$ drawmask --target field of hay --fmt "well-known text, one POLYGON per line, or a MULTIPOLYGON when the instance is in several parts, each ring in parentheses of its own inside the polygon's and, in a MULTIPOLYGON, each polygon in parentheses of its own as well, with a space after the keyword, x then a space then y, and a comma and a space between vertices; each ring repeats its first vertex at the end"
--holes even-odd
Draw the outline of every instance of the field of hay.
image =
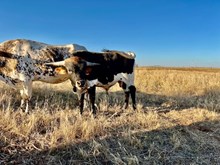
POLYGON ((140 67, 135 70, 136 75, 135 82, 137 89, 137 111, 133 111, 131 108, 127 110, 121 110, 120 108, 124 100, 124 95, 117 85, 112 88, 109 95, 109 103, 107 103, 104 91, 99 90, 96 101, 99 108, 95 119, 90 113, 86 108, 82 117, 76 104, 77 98, 71 91, 70 82, 54 85, 36 82, 33 89, 32 108, 30 114, 25 114, 17 110, 20 103, 20 99, 19 92, 1 84, 0 97, 0 164, 121 164, 192 164, 220 164, 220 69, 212 68, 173 68, 151 67, 140 67))

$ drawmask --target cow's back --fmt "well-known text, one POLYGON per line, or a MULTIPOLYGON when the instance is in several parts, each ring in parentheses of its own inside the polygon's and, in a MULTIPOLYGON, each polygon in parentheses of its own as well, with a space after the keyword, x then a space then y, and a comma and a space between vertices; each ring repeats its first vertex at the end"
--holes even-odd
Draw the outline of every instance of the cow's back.
POLYGON ((10 57, 6 57, 3 52, 3 55, 0 54, 0 73, 5 76, 21 81, 31 80, 35 80, 44 81, 50 83, 57 83, 65 80, 68 75, 63 76, 57 75, 55 68, 51 66, 45 67, 44 63, 48 62, 61 61, 71 56, 73 52, 79 49, 82 50, 86 50, 86 48, 82 46, 76 44, 60 45, 51 45, 40 42, 30 40, 22 39, 14 39, 16 40, 11 40, 0 43, 0 51, 9 53, 10 57))
POLYGON ((67 58, 70 57, 73 52, 79 50, 85 50, 87 49, 83 46, 75 44, 59 45, 51 45, 40 42, 30 40, 22 39, 17 39, 13 40, 9 40, 1 43, 0 46, 0 51, 4 51, 10 53, 15 54, 19 56, 23 56, 30 55, 31 59, 35 59, 45 61, 59 61, 67 58))

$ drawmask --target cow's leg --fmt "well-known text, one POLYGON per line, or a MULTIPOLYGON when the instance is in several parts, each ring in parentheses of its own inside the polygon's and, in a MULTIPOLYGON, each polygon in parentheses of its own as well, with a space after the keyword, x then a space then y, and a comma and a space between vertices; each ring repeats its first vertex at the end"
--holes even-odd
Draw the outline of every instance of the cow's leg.
POLYGON ((85 93, 84 102, 84 107, 90 109, 91 111, 90 100, 89 102, 90 98, 89 100, 89 94, 87 93, 85 93))
POLYGON ((75 82, 71 81, 73 88, 73 93, 77 94, 79 103, 80 113, 81 115, 83 113, 84 103, 85 93, 80 93, 82 92, 77 91, 77 87, 75 86, 75 82))
POLYGON ((127 86, 127 84, 125 82, 119 81, 119 85, 122 89, 123 87, 123 89, 125 93, 125 102, 123 108, 123 109, 127 109, 128 107, 129 99, 130 94, 131 96, 133 109, 135 110, 136 108, 136 87, 133 85, 127 86))
POLYGON ((95 91, 96 93, 96 88, 94 85, 92 88, 91 86, 88 90, 89 97, 91 106, 92 106, 92 113, 95 114, 96 114, 95 98, 95 93, 96 95, 95 91))
POLYGON ((85 93, 83 93, 79 95, 78 94, 79 102, 80 114, 84 113, 83 112, 84 105, 84 101, 85 93))
POLYGON ((126 109, 128 108, 129 98, 130 92, 129 91, 125 91, 125 102, 123 108, 126 109))
POLYGON ((107 112, 109 107, 110 101, 110 99, 108 89, 106 89, 105 100, 106 103, 105 104, 107 112))
POLYGON ((125 101, 123 107, 122 105, 122 109, 127 109, 128 108, 129 98, 130 92, 128 88, 127 87, 126 83, 125 83, 121 81, 119 81, 119 86, 124 90, 125 96, 125 101))
POLYGON ((136 88, 133 84, 132 86, 129 86, 129 89, 131 96, 133 109, 135 110, 136 108, 136 88))
POLYGON ((28 113, 29 107, 29 102, 31 98, 32 94, 32 81, 26 81, 28 82, 24 82, 23 85, 23 89, 20 90, 21 98, 22 98, 20 108, 21 106, 22 111, 24 108, 26 113, 28 113), (25 105, 25 108, 24 107, 25 105))

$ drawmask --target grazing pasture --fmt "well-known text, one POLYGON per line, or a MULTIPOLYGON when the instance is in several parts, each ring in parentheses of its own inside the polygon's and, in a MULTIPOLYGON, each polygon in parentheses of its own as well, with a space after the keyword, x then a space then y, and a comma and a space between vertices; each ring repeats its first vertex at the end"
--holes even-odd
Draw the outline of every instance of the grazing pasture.
POLYGON ((25 114, 18 110, 20 103, 20 94, 2 83, 0 83, 0 164, 220 164, 220 69, 216 68, 175 68, 153 67, 137 67, 135 70, 135 84, 137 88, 137 110, 133 112, 132 107, 126 110, 121 110, 120 108, 124 102, 124 93, 117 85, 110 89, 108 102, 106 101, 105 92, 98 88, 96 103, 99 108, 96 117, 90 114, 88 107, 81 116, 76 104, 77 98, 72 92, 72 87, 69 81, 64 83, 55 85, 37 82, 33 83, 33 95, 30 114, 25 114))

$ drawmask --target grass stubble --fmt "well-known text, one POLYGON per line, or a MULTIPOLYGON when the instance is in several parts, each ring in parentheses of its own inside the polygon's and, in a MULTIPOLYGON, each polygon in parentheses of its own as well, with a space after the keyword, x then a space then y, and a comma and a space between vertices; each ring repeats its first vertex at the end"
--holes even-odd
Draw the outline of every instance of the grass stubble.
POLYGON ((32 103, 32 109, 29 115, 17 110, 20 102, 19 92, 1 84, 0 99, 0 164, 121 164, 213 164, 220 164, 220 70, 214 69, 201 69, 190 68, 186 69, 166 68, 137 68, 135 72, 136 76, 135 82, 137 89, 137 111, 133 111, 130 107, 128 110, 121 110, 120 108, 124 100, 124 93, 116 86, 111 90, 107 104, 105 96, 105 92, 101 90, 97 93, 97 104, 99 108, 97 116, 93 117, 87 107, 81 117, 76 104, 77 97, 71 92, 71 87, 69 82, 56 85, 47 84, 38 82, 34 84, 32 103))

